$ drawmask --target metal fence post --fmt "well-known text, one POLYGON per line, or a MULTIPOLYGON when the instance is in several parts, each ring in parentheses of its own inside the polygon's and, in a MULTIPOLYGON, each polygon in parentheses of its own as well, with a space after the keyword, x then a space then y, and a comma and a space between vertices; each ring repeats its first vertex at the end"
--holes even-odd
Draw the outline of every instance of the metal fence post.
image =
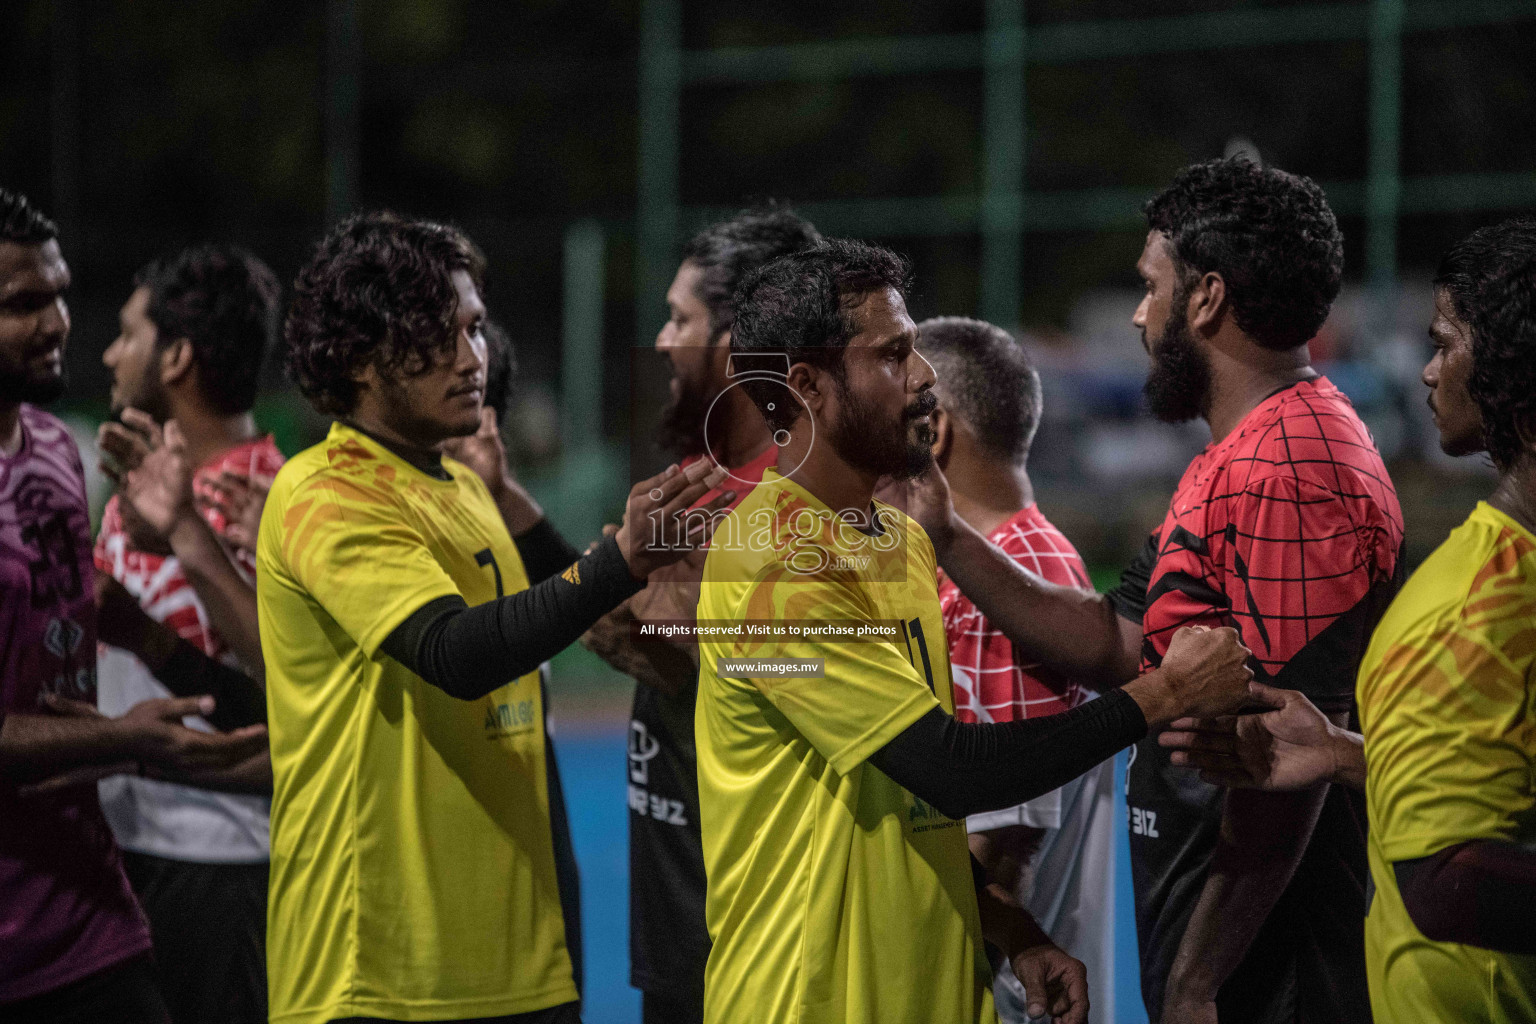
POLYGON ((983 175, 980 213, 982 236, 982 258, 979 307, 983 318, 1012 331, 1019 319, 1023 223, 1022 218, 1026 137, 1024 85, 1025 59, 1025 29, 1023 0, 988 0, 984 42, 983 175))
POLYGON ((671 274, 678 229, 678 144, 681 97, 681 16, 679 0, 645 0, 642 6, 639 66, 638 184, 635 262, 636 344, 647 345, 653 336, 671 274))
POLYGON ((361 57, 355 0, 328 0, 325 9, 325 85, 324 140, 326 169, 325 212, 328 227, 351 214, 358 202, 360 94, 359 82, 361 57))
POLYGON ((1367 251, 1367 277, 1380 302, 1388 304, 1394 287, 1396 264, 1396 237, 1401 188, 1400 172, 1403 0, 1372 0, 1369 25, 1370 81, 1368 176, 1366 185, 1367 251))
POLYGON ((564 238, 563 311, 561 373, 561 420, 562 464, 558 521, 568 536, 585 540, 599 535, 612 492, 624 484, 603 437, 604 392, 603 351, 606 268, 605 235, 600 222, 586 219, 568 226, 564 238))

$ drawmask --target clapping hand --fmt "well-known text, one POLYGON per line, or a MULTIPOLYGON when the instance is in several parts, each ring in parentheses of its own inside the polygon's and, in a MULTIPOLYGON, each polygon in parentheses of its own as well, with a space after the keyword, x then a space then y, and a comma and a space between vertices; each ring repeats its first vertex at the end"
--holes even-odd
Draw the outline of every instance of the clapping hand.
POLYGON ((101 468, 117 485, 123 500, 123 513, 131 534, 140 526, 163 546, 180 519, 197 514, 192 485, 192 469, 187 459, 185 438, 175 420, 168 421, 163 430, 147 413, 131 408, 122 412, 122 423, 104 422, 98 433, 98 443, 106 457, 101 468))
POLYGON ((273 479, 255 474, 243 475, 226 469, 207 481, 215 496, 206 503, 222 515, 226 523, 223 537, 237 548, 254 552, 262 514, 273 479))
POLYGON ((728 475, 726 470, 700 459, 683 470, 674 464, 662 473, 636 484, 630 493, 623 522, 615 537, 634 578, 645 579, 656 569, 680 559, 709 539, 715 524, 715 513, 725 509, 735 497, 734 490, 726 490, 695 510, 692 505, 707 492, 721 485, 728 475), (653 536, 659 536, 661 544, 652 544, 653 536))

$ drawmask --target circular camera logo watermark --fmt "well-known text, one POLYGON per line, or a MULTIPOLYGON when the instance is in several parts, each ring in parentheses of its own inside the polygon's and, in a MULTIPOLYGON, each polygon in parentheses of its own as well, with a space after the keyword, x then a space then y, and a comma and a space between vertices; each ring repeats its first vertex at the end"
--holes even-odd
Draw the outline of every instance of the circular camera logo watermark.
MULTIPOLYGON (((727 405, 723 406, 720 401, 731 391, 751 381, 765 381, 776 396, 767 403, 768 413, 776 411, 778 402, 799 404, 811 433, 805 456, 783 475, 791 476, 801 468, 815 442, 815 419, 805 401, 788 383, 790 361, 788 353, 769 353, 753 354, 733 353, 727 366, 727 375, 731 381, 712 401, 704 417, 703 436, 705 448, 712 462, 734 480, 749 487, 757 482, 737 476, 732 469, 719 461, 715 453, 723 449, 722 441, 726 428, 727 405)), ((777 447, 782 448, 788 444, 791 436, 787 429, 778 429, 771 438, 777 447)))

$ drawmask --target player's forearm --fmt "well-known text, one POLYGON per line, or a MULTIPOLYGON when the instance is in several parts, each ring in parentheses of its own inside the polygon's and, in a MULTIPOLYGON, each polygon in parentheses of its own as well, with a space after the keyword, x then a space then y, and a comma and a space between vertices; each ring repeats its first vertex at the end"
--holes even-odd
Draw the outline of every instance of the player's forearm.
POLYGON ((175 774, 156 774, 152 777, 188 786, 213 791, 245 794, 268 795, 273 792, 273 778, 270 749, 268 749, 230 768, 213 771, 175 774))
POLYGON ((521 516, 503 515, 523 563, 530 587, 565 569, 578 560, 581 555, 541 513, 532 524, 524 524, 521 516), (513 523, 524 526, 521 531, 513 529, 513 523))
POLYGON ((550 577, 528 589, 470 608, 457 595, 429 602, 410 616, 381 643, 380 650, 446 693, 463 700, 477 699, 529 672, 576 641, 592 625, 645 584, 633 578, 616 542, 608 537, 564 573, 550 577))
POLYGON ((627 636, 618 636, 587 642, 584 638, 584 644, 610 666, 641 683, 670 696, 677 696, 685 692, 696 682, 697 666, 687 650, 665 640, 641 642, 627 636))
POLYGON ((255 588, 241 576, 211 527, 198 514, 184 517, 171 531, 169 542, 189 582, 207 610, 212 626, 251 674, 260 680, 264 675, 264 663, 260 642, 255 588))
POLYGON ((976 891, 979 915, 983 937, 1008 955, 1051 942, 1050 938, 1035 920, 1004 887, 994 882, 979 886, 976 891))
POLYGON ((962 724, 936 707, 871 756, 870 761, 890 778, 952 819, 1012 807, 1060 787, 1144 736, 1148 726, 1134 700, 1118 690, 1059 715, 1001 723, 962 724))
POLYGON ((178 637, 162 624, 156 623, 157 627, 171 637, 171 646, 165 657, 140 656, 155 677, 173 694, 180 697, 211 696, 215 699, 214 711, 205 717, 218 730, 227 731, 267 722, 265 692, 261 683, 236 668, 210 657, 195 645, 178 637))
POLYGON ((1138 651, 1128 646, 1114 609, 1102 595, 1053 584, 1027 572, 978 532, 961 521, 941 560, 943 569, 994 626, 1031 657, 1070 676, 1103 686, 1118 684, 1136 676, 1138 651))
POLYGON ((510 479, 505 479, 493 494, 493 499, 510 535, 515 539, 521 539, 541 523, 547 523, 543 509, 521 485, 510 479))
POLYGON ((1045 835, 1045 830, 1023 825, 1012 825, 999 828, 973 832, 968 836, 969 846, 973 856, 985 871, 989 882, 996 883, 1009 893, 1029 892, 1033 887, 1031 864, 1045 835))
POLYGON ((1393 863, 1395 877, 1405 907, 1418 930, 1431 941, 1457 943, 1513 954, 1536 955, 1536 862, 1536 849, 1503 840, 1484 839, 1457 844, 1428 857, 1393 863))
POLYGON ((1366 766, 1362 734, 1333 724, 1331 732, 1331 744, 1336 765, 1330 781, 1363 792, 1366 784, 1366 766))
POLYGON ((136 734, 120 720, 11 713, 0 720, 0 773, 18 783, 33 782, 81 765, 106 764, 136 760, 140 752, 136 734))
POLYGON ((1212 1001, 1221 986, 1241 962, 1292 877, 1308 845, 1327 794, 1327 786, 1296 793, 1267 793, 1233 789, 1226 794, 1220 838, 1203 888, 1171 968, 1167 991, 1168 1003, 1212 1001))

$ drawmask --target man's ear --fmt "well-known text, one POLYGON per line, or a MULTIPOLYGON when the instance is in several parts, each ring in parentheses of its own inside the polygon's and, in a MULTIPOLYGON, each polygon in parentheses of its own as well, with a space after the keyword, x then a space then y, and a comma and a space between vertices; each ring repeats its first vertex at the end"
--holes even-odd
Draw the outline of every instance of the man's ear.
POLYGON ((830 377, 819 368, 807 363, 799 362, 791 365, 787 378, 788 386, 797 393, 814 415, 819 417, 829 398, 829 389, 830 377))
POLYGON ((731 335, 730 330, 725 330, 715 339, 709 343, 708 365, 710 374, 722 387, 729 381, 731 374, 731 351, 730 347, 731 335))
POLYGON ((941 470, 947 468, 948 457, 951 452, 955 424, 945 409, 940 405, 929 415, 934 438, 931 447, 934 459, 941 470))
POLYGON ((194 365, 193 348, 189 338, 179 338, 163 348, 159 353, 159 362, 161 383, 168 386, 176 384, 187 378, 193 371, 194 365))
POLYGON ((1212 333, 1219 328, 1222 316, 1226 313, 1225 281, 1219 273, 1209 272, 1202 276, 1189 293, 1187 313, 1188 322, 1193 330, 1204 333, 1212 333))

